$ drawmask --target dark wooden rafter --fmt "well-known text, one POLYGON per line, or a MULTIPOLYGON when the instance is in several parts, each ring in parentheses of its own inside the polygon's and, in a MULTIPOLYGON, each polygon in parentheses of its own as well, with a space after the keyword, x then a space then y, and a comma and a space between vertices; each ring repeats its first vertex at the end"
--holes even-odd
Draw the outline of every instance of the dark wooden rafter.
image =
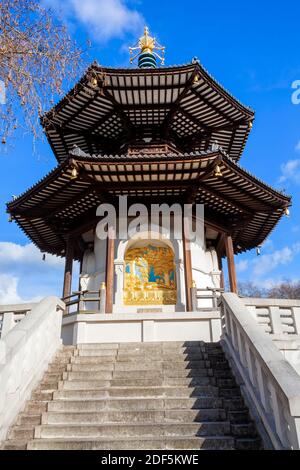
POLYGON ((189 91, 193 85, 194 80, 196 76, 198 73, 198 69, 196 66, 190 77, 187 81, 183 90, 172 105, 168 114, 162 123, 161 126, 163 136, 167 138, 168 136, 168 131, 172 120, 178 111, 179 109, 181 100, 184 98, 189 91))
POLYGON ((208 187, 205 183, 206 182, 202 182, 200 188, 201 189, 202 189, 208 194, 219 199, 221 199, 226 205, 226 203, 244 213, 248 215, 254 215, 254 211, 237 200, 229 197, 213 189, 208 187))
MULTIPOLYGON (((242 120, 237 122, 237 123, 233 125, 231 124, 227 124, 223 126, 214 126, 210 127, 206 126, 206 131, 201 131, 182 138, 183 143, 191 147, 195 146, 208 138, 211 138, 212 133, 224 131, 232 131, 230 143, 230 150, 234 140, 236 132, 239 126, 248 123, 244 120, 242 120)), ((198 125, 203 126, 203 123, 198 125)), ((230 153, 230 152, 227 148, 227 152, 230 153)))
POLYGON ((196 97, 210 108, 214 110, 216 114, 217 114, 221 117, 228 122, 228 121, 232 124, 234 124, 235 121, 231 118, 223 111, 211 102, 205 97, 204 98, 203 94, 197 92, 197 88, 196 87, 194 88, 190 88, 191 93, 193 93, 196 97))
MULTIPOLYGON (((111 139, 108 138, 102 135, 95 134, 91 134, 89 130, 80 130, 71 128, 67 128, 63 129, 55 124, 51 124, 51 128, 56 131, 61 138, 65 140, 65 136, 72 136, 76 135, 84 137, 88 140, 89 139, 93 142, 98 143, 107 147, 111 147, 115 145, 115 140, 111 139)), ((67 148, 67 146, 65 146, 67 155, 69 153, 71 149, 67 148)), ((91 154, 93 153, 92 151, 91 154)))
MULTIPOLYGON (((64 121, 60 127, 63 129, 70 125, 70 123, 76 119, 83 112, 88 109, 91 104, 93 104, 93 103, 98 96, 101 96, 102 90, 102 88, 100 88, 94 92, 89 87, 88 90, 94 93, 92 93, 90 98, 76 111, 68 118, 64 121)), ((52 125, 53 121, 52 122, 50 121, 52 125)), ((46 126, 47 130, 48 126, 46 126)))
POLYGON ((123 108, 117 101, 112 94, 108 92, 108 90, 104 88, 103 92, 106 97, 110 100, 114 107, 123 124, 129 135, 129 137, 133 135, 134 133, 134 127, 131 121, 127 115, 124 111, 123 108))

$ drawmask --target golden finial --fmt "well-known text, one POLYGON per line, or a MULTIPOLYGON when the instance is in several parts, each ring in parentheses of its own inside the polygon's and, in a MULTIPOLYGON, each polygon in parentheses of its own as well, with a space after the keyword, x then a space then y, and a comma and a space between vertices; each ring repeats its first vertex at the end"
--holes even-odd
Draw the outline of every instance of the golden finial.
POLYGON ((159 45, 156 38, 149 36, 149 30, 147 26, 144 27, 144 35, 140 37, 137 43, 134 47, 129 47, 130 57, 130 64, 139 56, 139 67, 143 68, 144 67, 156 67, 156 56, 161 61, 161 65, 165 64, 164 63, 164 59, 165 47, 159 45), (137 50, 138 51, 134 57, 133 52, 137 50), (155 51, 161 51, 161 55, 160 55, 155 51))

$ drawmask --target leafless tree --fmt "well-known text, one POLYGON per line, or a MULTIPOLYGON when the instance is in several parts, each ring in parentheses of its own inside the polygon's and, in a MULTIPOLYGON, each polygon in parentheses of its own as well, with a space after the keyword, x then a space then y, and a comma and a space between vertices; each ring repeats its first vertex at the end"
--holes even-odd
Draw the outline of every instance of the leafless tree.
POLYGON ((239 295, 243 296, 244 297, 254 297, 258 298, 267 296, 267 292, 265 289, 261 288, 252 282, 248 281, 250 282, 240 282, 238 285, 238 289, 239 295))
POLYGON ((268 297, 271 298, 293 299, 300 299, 300 281, 296 282, 286 281, 268 290, 268 297))
POLYGON ((49 108, 62 92, 62 87, 68 85, 68 81, 74 79, 83 63, 83 52, 69 36, 65 27, 51 9, 45 8, 36 0, 0 0, 0 75, 1 85, 6 91, 6 104, 0 104, 0 139, 4 145, 13 131, 21 126, 32 132, 34 137, 37 137, 40 130, 39 116, 49 108))

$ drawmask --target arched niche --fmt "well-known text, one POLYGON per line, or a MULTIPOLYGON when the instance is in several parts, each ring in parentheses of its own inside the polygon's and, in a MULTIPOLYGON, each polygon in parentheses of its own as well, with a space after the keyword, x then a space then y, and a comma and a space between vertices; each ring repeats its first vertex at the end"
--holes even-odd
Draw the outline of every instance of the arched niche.
POLYGON ((161 235, 161 227, 151 225, 152 230, 144 230, 137 234, 129 240, 117 240, 116 245, 115 270, 115 294, 114 299, 115 311, 120 312, 129 311, 133 311, 134 306, 126 306, 123 301, 124 287, 125 263, 125 253, 138 242, 142 243, 154 242, 158 242, 162 243, 166 246, 170 247, 174 254, 175 272, 175 277, 177 292, 177 303, 174 307, 174 303, 171 307, 177 311, 183 311, 185 308, 185 291, 184 270, 183 253, 182 240, 173 239, 172 234, 168 237, 161 235))
POLYGON ((174 249, 173 251, 172 243, 150 238, 135 240, 127 246, 124 259, 125 265, 124 280, 123 301, 125 305, 176 305, 177 301, 176 270, 174 249))

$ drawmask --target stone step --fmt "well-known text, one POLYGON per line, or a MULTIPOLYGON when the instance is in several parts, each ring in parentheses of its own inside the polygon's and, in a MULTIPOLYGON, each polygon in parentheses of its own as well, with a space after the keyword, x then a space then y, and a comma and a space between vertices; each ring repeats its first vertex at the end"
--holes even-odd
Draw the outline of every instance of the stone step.
POLYGON ((119 349, 119 344, 117 343, 79 343, 76 347, 76 349, 81 350, 95 349, 99 350, 110 350, 114 351, 119 349))
POLYGON ((40 401, 44 402, 51 401, 53 398, 53 393, 56 393, 53 391, 37 390, 32 393, 32 400, 36 401, 40 401))
POLYGON ((242 424, 248 422, 249 422, 249 414, 247 410, 245 411, 236 411, 232 410, 234 411, 228 411, 228 418, 232 424, 242 424))
POLYGON ((76 347, 62 347, 49 367, 42 380, 9 432, 4 448, 11 449, 79 449, 119 450, 126 449, 228 449, 255 450, 261 448, 261 441, 247 410, 220 343, 188 342, 159 342, 161 343, 80 344, 76 347))
POLYGON ((165 386, 161 387, 149 386, 147 387, 100 387, 96 389, 82 389, 66 390, 68 389, 58 390, 53 392, 53 399, 82 399, 80 400, 103 398, 116 397, 120 398, 131 397, 139 398, 146 397, 181 397, 185 398, 192 397, 209 397, 207 396, 216 397, 220 393, 217 387, 210 386, 196 387, 188 388, 184 386, 165 386))
POLYGON ((2 449, 0 449, 1 450, 14 450, 12 451, 21 450, 26 450, 28 441, 27 439, 19 439, 21 440, 14 439, 10 439, 12 440, 7 440, 4 444, 2 449))
POLYGON ((51 412, 43 413, 41 420, 38 424, 97 424, 120 422, 128 423, 145 422, 151 423, 168 422, 183 422, 187 423, 209 421, 225 421, 226 417, 226 411, 221 409, 181 410, 166 410, 162 409, 158 410, 150 410, 127 411, 117 410, 113 411, 91 412, 51 412))
POLYGON ((39 386, 40 390, 46 390, 48 391, 53 390, 57 390, 58 388, 58 384, 59 380, 44 380, 46 381, 42 381, 39 386))
POLYGON ((193 361, 189 362, 167 361, 162 362, 158 361, 154 362, 153 360, 148 362, 137 362, 139 363, 131 362, 116 362, 114 365, 114 370, 145 370, 149 369, 174 371, 175 370, 186 370, 186 369, 190 370, 203 369, 203 376, 205 371, 210 372, 212 376, 212 371, 205 363, 205 361, 193 361))
POLYGON ((251 422, 247 422, 249 423, 243 422, 245 423, 237 423, 231 424, 231 433, 233 436, 240 437, 257 437, 257 433, 254 424, 251 422))
POLYGON ((24 413, 29 414, 35 414, 44 412, 47 408, 47 402, 45 401, 35 401, 31 400, 26 404, 25 408, 24 413))
POLYGON ((238 450, 262 450, 262 446, 261 439, 258 437, 254 438, 250 438, 236 439, 235 444, 235 449, 238 450))
POLYGON ((135 361, 140 360, 144 361, 155 360, 165 360, 163 361, 175 360, 177 361, 182 360, 186 361, 191 360, 208 360, 208 354, 204 353, 199 350, 198 352, 176 352, 178 351, 170 352, 163 351, 147 352, 134 351, 128 352, 126 350, 122 352, 119 351, 115 353, 109 350, 96 350, 88 349, 86 350, 78 350, 74 357, 96 357, 100 360, 104 360, 108 359, 120 361, 135 361))
POLYGON ((110 440, 106 438, 101 438, 101 440, 89 439, 36 439, 28 443, 27 449, 30 450, 130 450, 134 449, 141 450, 158 450, 162 449, 177 450, 196 450, 200 449, 211 450, 233 450, 235 447, 235 440, 231 437, 226 437, 206 436, 205 438, 197 437, 163 437, 147 439, 148 438, 132 439, 127 438, 125 439, 119 438, 115 440, 110 440))
POLYGON ((219 388, 219 396, 226 399, 226 398, 230 398, 230 399, 238 397, 240 397, 240 390, 237 386, 230 388, 219 388))
MULTIPOLYGON (((96 349, 105 350, 103 349, 125 351, 123 350, 131 351, 172 350, 180 351, 183 350, 206 350, 205 344, 202 342, 153 342, 135 343, 130 342, 126 343, 79 343, 76 347, 76 349, 84 350, 91 349, 96 349)), ((222 348, 217 350, 222 351, 222 348)))
POLYGON ((62 371, 52 372, 46 372, 44 375, 43 380, 47 381, 53 381, 57 380, 57 381, 61 379, 64 371, 64 368, 62 371))
MULTIPOLYGON (((149 373, 155 372, 156 373, 171 377, 203 376, 213 376, 213 370, 209 368, 198 367, 200 364, 193 364, 189 368, 189 364, 181 363, 170 363, 166 362, 159 365, 151 362, 146 363, 141 363, 137 364, 133 363, 113 363, 77 364, 74 363, 67 366, 66 371, 71 372, 113 372, 114 376, 120 377, 135 374, 139 375, 149 371, 149 373)), ((218 375, 224 375, 226 379, 229 375, 231 378, 230 371, 218 371, 218 375)))
POLYGON ((41 423, 41 413, 38 414, 22 413, 18 415, 17 423, 18 425, 31 426, 40 425, 41 423))
MULTIPOLYGON (((176 378, 162 377, 160 378, 134 378, 132 379, 128 378, 105 380, 98 379, 92 380, 93 379, 77 380, 65 380, 58 383, 57 389, 62 390, 77 390, 100 389, 110 387, 160 387, 169 386, 174 387, 178 386, 195 387, 212 387, 208 377, 182 378, 176 378)), ((234 393, 235 389, 221 389, 222 396, 227 397, 234 393)), ((215 386, 215 393, 217 393, 217 389, 215 386)), ((209 388, 207 390, 211 391, 213 389, 209 388)))
MULTIPOLYGON (((150 364, 157 366, 155 367, 177 365, 183 367, 194 367, 201 368, 210 367, 210 361, 202 360, 196 356, 191 359, 187 357, 176 356, 168 357, 160 355, 153 357, 145 355, 140 357, 130 356, 117 356, 117 360, 114 356, 106 356, 75 356, 71 358, 71 363, 74 364, 115 364, 115 367, 120 366, 127 365, 136 367, 137 363, 140 366, 150 364)), ((222 368, 223 364, 225 369, 224 363, 217 363, 215 368, 222 368)), ((228 364, 226 363, 226 368, 228 369, 228 364)))
POLYGON ((219 422, 180 423, 139 423, 131 424, 117 423, 98 425, 68 425, 64 424, 60 425, 43 425, 35 427, 34 438, 91 438, 108 438, 112 439, 118 437, 133 437, 137 438, 141 437, 176 436, 212 436, 214 435, 221 436, 230 434, 230 422, 221 421, 219 422))
POLYGON ((62 373, 68 368, 69 364, 65 364, 58 366, 53 365, 51 364, 48 368, 47 373, 52 374, 62 373))
POLYGON ((224 399, 223 400, 223 405, 226 410, 231 411, 235 410, 238 411, 245 411, 245 406, 242 398, 240 397, 236 397, 238 398, 224 399))
POLYGON ((90 399, 83 401, 79 399, 75 400, 57 399, 48 403, 47 410, 50 412, 86 412, 115 411, 133 411, 156 410, 196 410, 217 409, 223 409, 223 399, 216 397, 202 397, 200 398, 132 398, 124 399, 126 398, 90 399))
MULTIPOLYGON (((68 364, 65 370, 68 371, 99 371, 97 372, 106 371, 113 371, 114 369, 114 363, 104 363, 100 362, 102 363, 88 364, 75 364, 77 363, 68 364)), ((152 367, 148 367, 153 369, 153 365, 152 367)), ((148 365, 151 366, 151 364, 148 365)))
POLYGON ((16 425, 11 428, 8 434, 8 439, 15 440, 26 440, 28 441, 34 437, 35 428, 34 426, 24 425, 16 425))
MULTIPOLYGON (((119 343, 119 349, 132 349, 136 348, 140 349, 144 348, 145 349, 157 348, 162 347, 162 348, 167 347, 175 349, 179 349, 185 347, 200 347, 205 348, 206 346, 203 341, 168 341, 164 342, 137 342, 119 343)), ((216 343, 216 347, 221 347, 219 343, 216 343)))

